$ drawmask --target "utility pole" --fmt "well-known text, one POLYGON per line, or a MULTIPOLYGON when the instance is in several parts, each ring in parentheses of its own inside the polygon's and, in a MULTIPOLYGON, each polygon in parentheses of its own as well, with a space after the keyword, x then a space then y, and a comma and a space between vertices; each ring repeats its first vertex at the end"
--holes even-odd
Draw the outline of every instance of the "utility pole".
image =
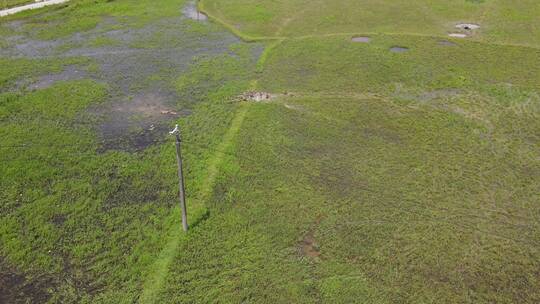
POLYGON ((188 230, 187 215, 187 210, 185 200, 185 191, 183 173, 183 168, 181 152, 181 139, 180 130, 178 124, 177 124, 174 130, 169 133, 176 136, 176 155, 178 167, 179 187, 179 196, 182 216, 182 220, 183 230, 186 231, 188 230))

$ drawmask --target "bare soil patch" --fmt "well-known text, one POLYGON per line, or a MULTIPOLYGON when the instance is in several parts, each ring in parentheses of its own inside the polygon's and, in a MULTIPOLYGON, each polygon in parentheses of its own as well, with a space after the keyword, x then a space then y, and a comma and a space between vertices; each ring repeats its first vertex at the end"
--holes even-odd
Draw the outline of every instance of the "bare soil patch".
POLYGON ((458 38, 467 38, 468 36, 467 34, 461 33, 449 33, 448 35, 449 37, 458 38))
POLYGON ((356 36, 358 37, 354 37, 350 40, 353 42, 362 43, 367 43, 371 42, 371 38, 366 36, 356 36))
POLYGON ((473 23, 459 23, 461 24, 457 24, 455 27, 462 30, 466 30, 468 31, 475 30, 480 28, 480 25, 473 23))
POLYGON ((396 53, 401 53, 408 52, 409 50, 409 48, 400 46, 394 46, 390 48, 390 51, 396 53))
POLYGON ((24 274, 17 271, 8 265, 4 258, 0 256, 0 303, 45 303, 49 300, 50 295, 47 291, 48 280, 44 280, 39 283, 31 280, 28 280, 24 274))
POLYGON ((440 40, 439 42, 438 40, 438 45, 445 46, 457 46, 458 44, 451 41, 445 40, 440 40))
POLYGON ((239 102, 240 101, 245 101, 258 102, 269 101, 279 96, 278 94, 274 94, 266 92, 246 92, 238 97, 239 102))
POLYGON ((436 99, 446 98, 450 98, 459 95, 462 91, 458 89, 450 88, 446 89, 442 89, 426 92, 420 94, 419 99, 423 101, 430 101, 436 99))
POLYGON ((321 253, 320 252, 315 240, 313 231, 309 231, 304 237, 301 244, 301 250, 303 255, 311 258, 315 258, 319 257, 321 253))

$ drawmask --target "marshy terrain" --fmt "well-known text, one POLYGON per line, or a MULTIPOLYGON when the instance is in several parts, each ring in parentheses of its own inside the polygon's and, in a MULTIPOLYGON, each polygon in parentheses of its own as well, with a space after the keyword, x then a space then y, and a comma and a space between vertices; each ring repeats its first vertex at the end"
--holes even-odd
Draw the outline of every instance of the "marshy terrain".
POLYGON ((74 0, 58 5, 0 18, 0 302, 15 303, 540 303, 540 27, 540 5, 535 0, 435 1, 327 1, 203 0, 197 3, 183 0, 74 0), (174 139, 168 133, 178 123, 182 132, 190 232, 182 233, 178 203, 174 139))

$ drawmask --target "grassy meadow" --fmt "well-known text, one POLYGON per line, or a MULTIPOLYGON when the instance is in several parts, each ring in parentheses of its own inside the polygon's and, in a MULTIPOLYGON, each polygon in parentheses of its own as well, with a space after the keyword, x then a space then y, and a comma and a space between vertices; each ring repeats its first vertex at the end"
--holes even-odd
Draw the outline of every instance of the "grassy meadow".
POLYGON ((534 1, 336 1, 201 0, 197 5, 210 20, 189 20, 184 11, 194 4, 182 0, 146 1, 123 0, 103 1, 74 0, 67 3, 0 19, 0 235, 0 302, 15 303, 540 303, 540 52, 539 5, 534 1), (180 230, 174 143, 167 133, 178 122, 182 130, 190 232, 180 230), (478 23, 481 27, 462 39, 447 37, 460 22, 478 23), (242 101, 236 97, 249 90, 276 94, 271 100, 259 102, 242 101), (350 41, 356 36, 369 36, 369 43, 350 41))
POLYGON ((13 7, 24 5, 28 4, 33 2, 34 1, 26 0, 2 0, 0 3, 0 9, 7 9, 13 7))

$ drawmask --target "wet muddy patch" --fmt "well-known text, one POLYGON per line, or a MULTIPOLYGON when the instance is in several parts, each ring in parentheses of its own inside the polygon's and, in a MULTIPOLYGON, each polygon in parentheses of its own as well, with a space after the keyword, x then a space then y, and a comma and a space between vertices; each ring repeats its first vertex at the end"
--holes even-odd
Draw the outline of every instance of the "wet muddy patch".
POLYGON ((404 53, 409 51, 409 48, 401 46, 394 46, 389 49, 391 51, 389 52, 398 53, 404 53))
MULTIPOLYGON (((81 113, 81 119, 89 118, 96 123, 97 136, 103 143, 103 150, 117 149, 129 151, 143 149, 159 141, 169 130, 174 121, 189 114, 195 102, 204 101, 203 96, 215 85, 210 85, 201 91, 189 89, 177 92, 171 84, 201 58, 209 58, 222 55, 237 56, 233 46, 242 42, 228 31, 208 23, 204 25, 210 27, 208 32, 194 31, 193 24, 184 16, 170 18, 165 18, 140 28, 131 27, 128 19, 106 18, 94 29, 55 40, 36 40, 34 33, 23 31, 6 39, 6 47, 0 48, 0 56, 11 58, 29 58, 46 60, 50 58, 86 58, 93 64, 84 71, 76 66, 67 66, 63 72, 40 76, 37 80, 29 78, 21 80, 22 87, 34 90, 48 87, 59 81, 74 80, 84 78, 107 84, 109 88, 109 97, 103 102, 88 109, 87 113, 81 113), (91 41, 114 41, 114 44, 96 44, 91 41)), ((195 1, 184 7, 186 14, 199 20, 207 17, 197 13, 195 1)), ((252 43, 249 48, 255 62, 263 49, 262 44, 252 43)), ((16 28, 20 24, 12 24, 16 28)))
POLYGON ((52 56, 60 45, 64 44, 64 42, 60 40, 40 40, 30 39, 22 35, 17 35, 6 38, 7 46, 0 48, 0 56, 9 57, 16 57, 39 58, 45 56, 52 56))
POLYGON ((62 72, 54 74, 49 74, 41 76, 37 81, 30 84, 26 86, 27 89, 32 90, 44 89, 49 87, 60 81, 80 80, 87 77, 87 74, 85 70, 79 66, 74 65, 70 65, 65 68, 62 72))
POLYGON ((100 123, 98 127, 101 136, 103 150, 118 149, 133 151, 143 149, 158 142, 166 136, 173 122, 179 118, 189 115, 190 111, 176 108, 177 95, 174 92, 162 89, 156 89, 149 91, 143 91, 136 95, 121 99, 118 101, 98 106, 91 110, 99 117, 100 123))
POLYGON ((208 19, 207 15, 206 15, 198 10, 196 2, 192 1, 188 3, 187 3, 185 7, 182 10, 184 17, 190 19, 198 21, 205 21, 208 19))
POLYGON ((351 38, 352 43, 353 42, 360 43, 369 43, 371 42, 371 38, 366 36, 358 36, 351 38))
POLYGON ((39 282, 27 279, 27 276, 16 270, 7 263, 4 258, 0 256, 0 303, 45 303, 50 299, 50 295, 47 289, 49 284, 48 280, 43 280, 39 282))

